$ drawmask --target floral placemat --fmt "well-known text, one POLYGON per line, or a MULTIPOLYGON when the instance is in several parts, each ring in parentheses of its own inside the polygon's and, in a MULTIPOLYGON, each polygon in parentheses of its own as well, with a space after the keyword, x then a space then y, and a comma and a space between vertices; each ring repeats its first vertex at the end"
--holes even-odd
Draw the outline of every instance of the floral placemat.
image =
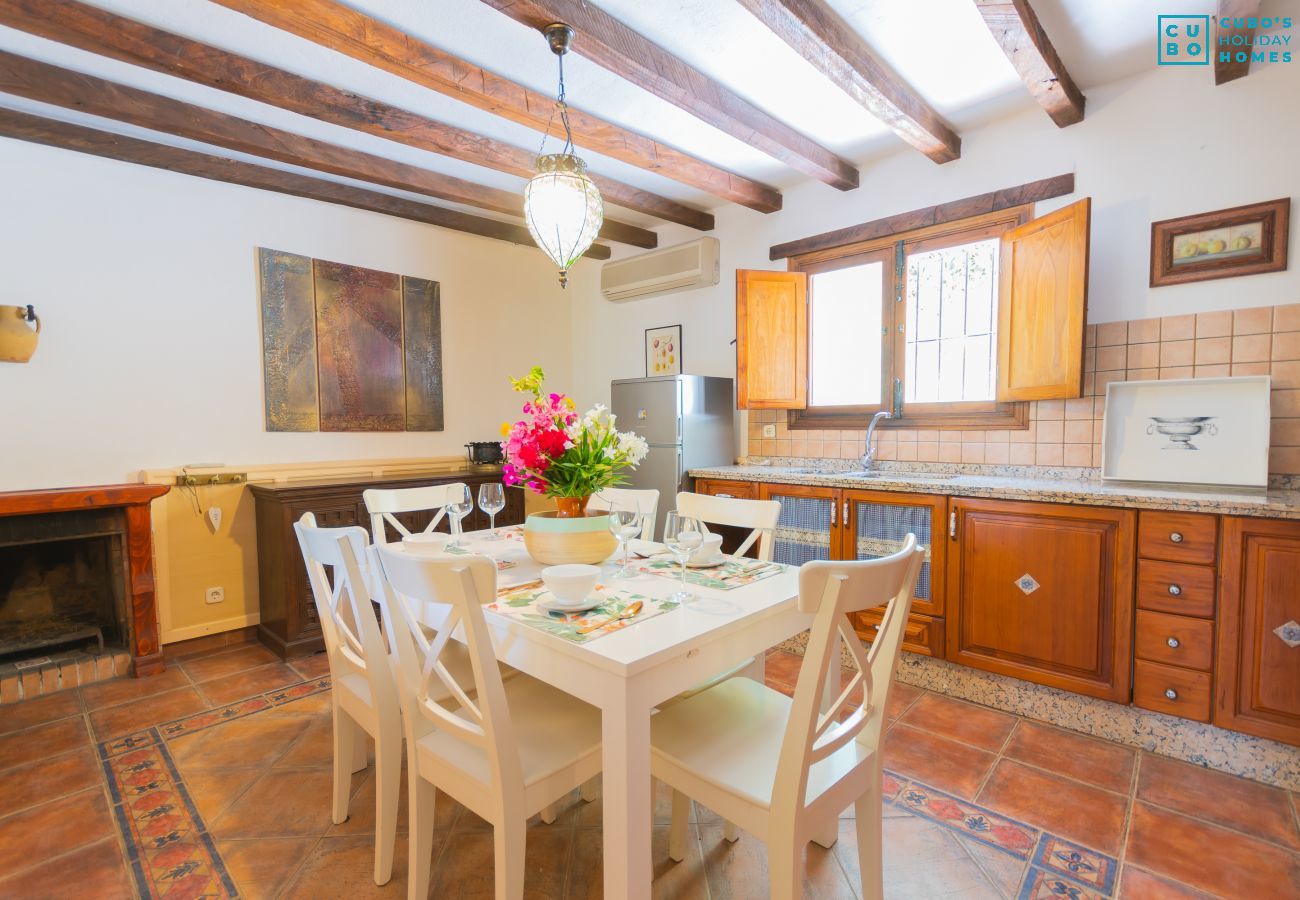
MULTIPOLYGON (((480 549, 472 546, 453 546, 449 545, 444 549, 446 554, 455 556, 466 555, 481 555, 491 557, 480 549)), ((504 571, 513 568, 517 565, 516 561, 501 559, 494 559, 495 564, 498 571, 504 571)))
MULTIPOLYGON (((686 568, 686 581, 693 585, 721 590, 730 590, 750 584, 781 573, 785 569, 780 563, 761 563, 751 558, 728 558, 724 564, 715 568, 686 568)), ((681 580, 681 565, 674 560, 669 558, 650 558, 641 561, 637 568, 644 573, 681 580)))
POLYGON ((679 604, 675 601, 652 597, 633 591, 610 589, 597 584, 597 590, 605 590, 610 598, 596 608, 579 613, 567 613, 550 610, 536 605, 546 592, 545 588, 533 582, 518 586, 499 589, 497 602, 488 605, 487 609, 520 621, 527 625, 576 643, 585 643, 677 608, 679 604), (627 618, 617 618, 635 601, 642 602, 642 609, 634 616, 627 618), (605 624, 587 633, 580 633, 581 629, 601 622, 605 624))

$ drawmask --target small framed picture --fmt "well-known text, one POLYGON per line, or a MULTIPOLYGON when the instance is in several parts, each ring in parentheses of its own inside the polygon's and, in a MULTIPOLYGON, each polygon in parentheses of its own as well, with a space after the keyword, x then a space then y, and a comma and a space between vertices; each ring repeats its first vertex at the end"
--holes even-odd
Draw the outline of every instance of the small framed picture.
POLYGON ((1156 222, 1152 226, 1151 240, 1150 283, 1152 287, 1286 270, 1287 266, 1287 247, 1290 197, 1271 201, 1156 222))
POLYGON ((656 376, 677 375, 682 373, 682 325, 676 325, 647 329, 645 333, 646 377, 656 376))

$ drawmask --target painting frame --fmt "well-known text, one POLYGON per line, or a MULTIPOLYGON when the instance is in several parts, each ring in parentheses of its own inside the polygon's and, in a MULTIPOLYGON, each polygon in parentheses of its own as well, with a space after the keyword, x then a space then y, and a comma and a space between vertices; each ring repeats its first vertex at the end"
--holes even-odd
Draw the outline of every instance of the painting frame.
POLYGON ((1287 270, 1288 264, 1288 249, 1290 197, 1153 222, 1151 228, 1150 255, 1150 287, 1155 287, 1287 270), (1214 243, 1223 243, 1222 249, 1214 250, 1214 243))
POLYGON ((645 329, 645 377, 663 377, 683 374, 682 324, 645 329))
POLYGON ((1107 385, 1103 423, 1101 475, 1104 481, 1267 488, 1271 431, 1271 375, 1112 382, 1107 385))

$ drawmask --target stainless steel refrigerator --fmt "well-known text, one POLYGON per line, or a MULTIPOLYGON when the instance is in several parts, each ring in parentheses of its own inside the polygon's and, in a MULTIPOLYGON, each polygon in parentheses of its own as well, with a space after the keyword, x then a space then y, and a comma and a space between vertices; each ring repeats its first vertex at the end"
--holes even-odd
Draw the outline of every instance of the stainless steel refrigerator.
POLYGON ((676 493, 687 488, 686 472, 693 468, 733 464, 736 452, 734 433, 734 386, 731 378, 690 375, 677 375, 612 381, 611 410, 617 417, 617 429, 634 431, 646 440, 650 447, 648 457, 629 474, 627 486, 642 489, 659 489, 660 495, 655 534, 660 536, 665 513, 676 506, 676 493))

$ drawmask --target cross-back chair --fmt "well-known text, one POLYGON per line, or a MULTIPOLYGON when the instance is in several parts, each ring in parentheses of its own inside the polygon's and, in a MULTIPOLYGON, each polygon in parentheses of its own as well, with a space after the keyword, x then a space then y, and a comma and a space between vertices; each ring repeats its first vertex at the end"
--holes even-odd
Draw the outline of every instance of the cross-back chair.
POLYGON ((609 510, 614 503, 621 502, 635 503, 642 525, 640 539, 648 541, 654 540, 660 492, 656 489, 605 488, 591 497, 588 503, 588 510, 598 511, 609 510))
MULTIPOLYGON (((403 513, 431 511, 434 515, 421 533, 433 532, 447 516, 447 505, 457 501, 466 487, 464 482, 411 488, 387 489, 372 488, 363 491, 363 499, 371 519, 371 532, 375 544, 389 544, 387 527, 391 527, 398 535, 398 540, 412 533, 396 516, 403 513)), ((454 535, 460 533, 459 523, 453 517, 449 528, 454 535)))
POLYGON ((915 584, 924 555, 910 534, 901 550, 889 556, 865 561, 814 561, 801 567, 799 608, 815 617, 793 699, 748 678, 731 679, 661 712, 652 719, 652 774, 674 788, 670 856, 678 861, 685 856, 689 796, 763 840, 768 849, 771 896, 776 900, 801 896, 803 848, 807 842, 825 831, 850 804, 855 808, 863 898, 882 897, 881 796, 882 766, 880 748, 886 705, 896 669, 915 584), (849 619, 855 612, 885 605, 879 636, 865 654, 849 619), (841 640, 847 648, 856 672, 838 693, 841 640), (826 693, 835 698, 823 705, 826 693))
POLYGON ((428 892, 433 841, 435 789, 441 789, 494 826, 495 894, 498 900, 518 900, 523 896, 526 820, 599 773, 601 722, 598 709, 521 673, 503 683, 482 606, 496 598, 496 568, 485 556, 418 558, 389 545, 370 549, 381 606, 397 656, 399 690, 408 749, 408 804, 410 819, 408 897, 424 898, 428 892), (442 662, 459 629, 472 664, 469 679, 460 678, 442 662), (420 625, 416 611, 431 603, 448 604, 452 610, 432 640, 420 625), (451 696, 445 703, 435 698, 444 692, 451 696))

